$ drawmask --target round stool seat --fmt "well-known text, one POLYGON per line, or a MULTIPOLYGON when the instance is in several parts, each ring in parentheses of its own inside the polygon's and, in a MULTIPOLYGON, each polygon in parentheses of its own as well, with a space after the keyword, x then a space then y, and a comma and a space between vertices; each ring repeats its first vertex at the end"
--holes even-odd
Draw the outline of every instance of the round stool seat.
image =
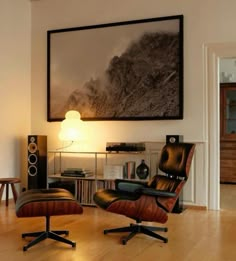
POLYGON ((0 184, 4 184, 2 183, 8 184, 6 183, 10 184, 15 183, 19 183, 22 181, 18 178, 0 178, 0 184))
POLYGON ((6 206, 8 206, 9 196, 9 185, 11 185, 14 201, 16 202, 18 194, 15 188, 15 185, 13 184, 19 183, 22 181, 18 178, 0 178, 0 182, 1 186, 0 191, 0 203, 1 201, 3 192, 5 185, 6 187, 6 206))

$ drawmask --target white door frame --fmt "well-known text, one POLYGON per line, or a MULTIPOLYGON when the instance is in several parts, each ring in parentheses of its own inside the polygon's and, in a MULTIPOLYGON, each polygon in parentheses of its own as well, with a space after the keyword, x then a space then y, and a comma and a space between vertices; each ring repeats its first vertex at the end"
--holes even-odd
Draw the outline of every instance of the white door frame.
POLYGON ((206 120, 205 124, 208 137, 207 141, 208 141, 207 155, 208 163, 208 202, 208 209, 219 210, 220 208, 220 144, 219 140, 220 130, 220 105, 219 101, 220 97, 219 92, 219 62, 221 58, 236 57, 236 43, 218 43, 216 44, 206 44, 204 47, 204 66, 205 64, 204 72, 205 70, 204 79, 204 87, 207 106, 206 107, 206 120))

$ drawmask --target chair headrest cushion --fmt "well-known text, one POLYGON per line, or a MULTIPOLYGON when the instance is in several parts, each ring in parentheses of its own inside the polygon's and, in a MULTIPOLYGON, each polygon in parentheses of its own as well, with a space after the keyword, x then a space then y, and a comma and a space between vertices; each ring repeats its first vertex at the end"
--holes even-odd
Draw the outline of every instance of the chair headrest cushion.
POLYGON ((174 144, 167 144, 163 147, 160 158, 159 165, 159 169, 165 173, 171 176, 176 177, 180 177, 187 178, 192 159, 195 146, 195 144, 189 143, 176 143, 174 144))

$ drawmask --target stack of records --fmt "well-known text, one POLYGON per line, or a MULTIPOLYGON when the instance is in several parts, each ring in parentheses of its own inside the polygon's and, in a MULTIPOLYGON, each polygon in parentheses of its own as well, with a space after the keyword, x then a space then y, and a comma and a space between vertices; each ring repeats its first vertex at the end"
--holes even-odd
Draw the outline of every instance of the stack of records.
POLYGON ((69 168, 65 170, 63 171, 65 172, 61 173, 61 176, 74 177, 89 177, 93 175, 92 171, 87 169, 79 168, 69 168))

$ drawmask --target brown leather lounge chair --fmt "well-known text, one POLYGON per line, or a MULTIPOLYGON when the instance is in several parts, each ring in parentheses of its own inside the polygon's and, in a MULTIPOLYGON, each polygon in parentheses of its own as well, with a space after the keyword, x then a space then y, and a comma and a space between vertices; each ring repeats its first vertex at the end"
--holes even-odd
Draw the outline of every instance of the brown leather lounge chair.
POLYGON ((189 143, 177 143, 175 144, 168 144, 164 146, 161 152, 159 164, 159 169, 166 174, 155 175, 151 180, 147 182, 124 180, 119 179, 115 181, 115 190, 105 189, 97 191, 94 195, 94 200, 96 204, 104 210, 126 216, 136 221, 136 223, 125 227, 104 230, 104 234, 118 232, 129 232, 128 236, 122 238, 122 244, 126 244, 128 240, 138 233, 142 233, 161 240, 167 244, 168 239, 154 232, 157 231, 167 232, 167 227, 157 227, 142 225, 143 221, 163 223, 166 223, 168 218, 168 213, 172 211, 182 189, 188 178, 189 172, 194 151, 196 145, 189 143))
POLYGON ((20 194, 16 202, 16 213, 17 217, 40 217, 42 216, 46 218, 46 227, 45 231, 25 233, 22 234, 22 238, 29 237, 36 237, 22 248, 25 251, 32 246, 38 243, 47 238, 51 238, 51 239, 69 244, 73 247, 76 247, 76 242, 72 241, 61 236, 59 236, 63 234, 68 235, 69 231, 65 230, 55 231, 50 231, 50 216, 61 215, 82 214, 83 208, 79 205, 70 192, 64 189, 56 188, 52 188, 48 189, 34 189, 28 190, 20 194))

